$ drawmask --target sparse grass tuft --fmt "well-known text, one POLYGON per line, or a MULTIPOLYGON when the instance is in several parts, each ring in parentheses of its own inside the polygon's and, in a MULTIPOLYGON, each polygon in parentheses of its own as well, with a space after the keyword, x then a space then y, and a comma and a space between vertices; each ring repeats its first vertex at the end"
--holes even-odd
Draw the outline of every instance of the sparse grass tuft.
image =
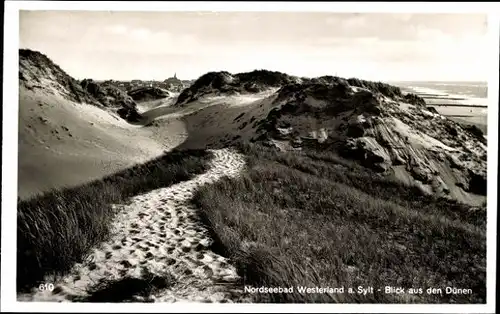
POLYGON ((189 179, 193 176, 207 170, 211 154, 203 150, 175 150, 144 164, 135 166, 107 177, 78 187, 54 191, 26 200, 18 201, 17 242, 17 291, 33 288, 46 275, 63 275, 74 263, 82 260, 92 246, 107 239, 110 223, 115 211, 111 205, 124 202, 129 197, 155 189, 165 187, 189 179))
POLYGON ((418 190, 384 178, 331 153, 307 152, 299 153, 283 152, 253 144, 243 144, 238 148, 247 155, 249 170, 239 178, 222 180, 212 185, 202 187, 195 195, 194 202, 200 209, 200 216, 210 229, 217 244, 214 248, 234 261, 246 285, 257 287, 295 287, 293 294, 255 294, 258 302, 300 302, 427 303, 485 303, 486 257, 485 209, 473 210, 466 205, 422 195, 418 190), (314 294, 300 293, 296 286, 321 287, 375 287, 374 294, 314 294), (425 289, 423 294, 384 294, 384 286, 425 289), (472 295, 444 294, 446 286, 472 289, 472 295), (443 295, 432 295, 424 292, 429 287, 443 288, 443 295))

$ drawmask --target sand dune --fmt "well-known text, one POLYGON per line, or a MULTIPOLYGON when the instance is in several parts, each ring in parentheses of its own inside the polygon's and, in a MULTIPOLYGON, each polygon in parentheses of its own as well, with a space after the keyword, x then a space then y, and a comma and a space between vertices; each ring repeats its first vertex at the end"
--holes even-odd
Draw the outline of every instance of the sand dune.
POLYGON ((90 80, 78 82, 45 55, 36 51, 21 49, 19 62, 20 72, 19 88, 18 197, 24 199, 49 190, 78 185, 110 174, 135 164, 145 162, 182 143, 186 136, 182 123, 172 123, 163 126, 163 131, 159 132, 137 125, 130 124, 118 115, 120 110, 135 111, 135 104, 131 97, 112 85, 100 85, 90 80))
POLYGON ((381 95, 377 96, 365 88, 351 87, 343 94, 325 97, 328 89, 316 85, 292 87, 291 92, 271 90, 257 94, 231 95, 204 95, 193 101, 184 104, 176 114, 173 106, 170 116, 183 112, 189 138, 179 147, 186 148, 220 148, 241 140, 267 139, 269 143, 283 150, 296 150, 305 145, 323 146, 327 149, 335 149, 346 154, 346 158, 356 159, 365 156, 361 162, 374 169, 388 174, 399 180, 418 187, 426 193, 449 197, 471 204, 480 204, 485 200, 484 189, 486 146, 459 126, 423 108, 381 95), (457 142, 452 132, 457 132, 462 141, 457 142), (377 110, 383 111, 384 115, 377 117, 377 110), (302 143, 295 146, 294 141, 302 143))
MULTIPOLYGON (((280 91, 275 87, 265 89, 261 88, 256 92, 234 92, 226 93, 203 86, 203 94, 199 96, 193 88, 195 100, 175 103, 170 99, 142 103, 141 113, 144 119, 135 127, 120 120, 105 124, 121 130, 116 132, 93 125, 94 130, 100 128, 98 132, 89 138, 93 139, 82 142, 103 154, 102 158, 89 151, 79 153, 78 148, 65 147, 71 156, 79 155, 85 165, 85 157, 91 162, 98 159, 103 166, 97 168, 112 169, 111 165, 129 165, 133 162, 142 161, 164 149, 178 145, 182 148, 221 148, 241 140, 255 140, 262 137, 272 141, 280 147, 293 147, 291 142, 299 138, 306 138, 321 142, 319 134, 325 134, 325 140, 345 143, 340 149, 351 150, 354 155, 358 145, 365 146, 365 152, 378 161, 376 167, 382 167, 384 172, 393 166, 396 177, 404 181, 415 172, 415 183, 431 181, 432 173, 443 172, 445 184, 440 179, 431 185, 423 184, 426 191, 430 193, 437 189, 445 194, 449 193, 464 201, 480 202, 485 197, 464 197, 459 187, 455 187, 456 181, 468 188, 468 176, 459 171, 456 178, 446 175, 451 171, 439 171, 433 166, 436 153, 434 146, 440 151, 447 145, 457 146, 448 132, 462 132, 460 128, 442 120, 429 111, 408 103, 403 99, 395 100, 388 96, 376 96, 369 88, 381 88, 377 85, 364 87, 357 86, 310 83, 290 85, 280 91), (405 118, 403 120, 374 117, 380 109, 390 116, 405 118), (295 135, 286 135, 278 124, 290 125, 295 135), (356 130, 365 129, 365 135, 360 137, 350 134, 356 130), (354 121, 360 114, 371 122, 359 122, 354 121), (407 169, 398 171, 398 163, 404 163, 407 169), (435 138, 443 138, 446 143, 439 145, 435 138), (271 113, 272 109, 280 117, 278 121, 271 113), (129 152, 121 146, 133 147, 133 151, 129 152), (289 144, 279 139, 288 136, 289 144), (394 142, 394 134, 403 134, 394 142), (396 153, 402 146, 405 153, 396 153), (383 145, 392 145, 397 148, 388 148, 383 145), (418 118, 420 122, 416 125, 413 120, 418 118), (337 90, 333 86, 346 86, 337 90), (416 151, 424 155, 415 157, 416 151), (263 129, 263 124, 272 124, 263 129), (379 144, 385 141, 390 144, 379 144), (107 140, 114 143, 107 144, 107 140)), ((474 169, 481 172, 484 149, 481 145, 481 152, 473 155, 474 169)), ((466 151, 453 154, 464 158, 466 151)), ((73 172, 65 177, 72 178, 79 175, 73 172)), ((54 151, 55 144, 50 144, 48 150, 54 151)), ((474 141, 463 132, 464 139, 474 141)), ((30 169, 30 165, 23 164, 25 169, 30 169)), ((76 162, 67 161, 72 167, 76 162)))
POLYGON ((182 112, 183 117, 189 137, 179 146, 183 148, 223 147, 232 143, 237 140, 249 140, 255 136, 257 127, 256 122, 265 118, 276 105, 273 103, 277 96, 275 93, 277 89, 271 89, 266 91, 250 95, 239 95, 208 97, 204 97, 196 101, 192 102, 178 110, 174 115, 182 112))
POLYGON ((273 94, 277 89, 273 88, 260 93, 250 94, 224 95, 205 95, 198 100, 187 103, 182 106, 176 106, 174 100, 164 100, 159 102, 149 103, 147 105, 141 104, 141 109, 150 109, 141 111, 141 113, 148 122, 158 118, 165 118, 172 117, 174 113, 178 117, 187 115, 212 106, 221 105, 226 105, 230 107, 245 106, 245 107, 252 103, 260 100, 273 94))
POLYGON ((19 120, 19 174, 18 193, 21 200, 50 189, 77 185, 107 175, 135 164, 147 161, 180 144, 185 138, 180 125, 173 125, 166 131, 171 136, 167 138, 163 137, 161 142, 157 140, 151 130, 132 125, 110 112, 92 105, 77 103, 43 91, 31 91, 21 88, 20 93, 19 120))
MULTIPOLYGON (((204 226, 196 220, 196 210, 189 202, 195 190, 202 185, 211 183, 224 176, 236 176, 244 168, 244 161, 241 155, 227 149, 213 151, 214 157, 209 171, 190 180, 165 188, 154 190, 144 194, 135 196, 128 205, 117 205, 121 210, 113 222, 111 239, 94 250, 85 263, 75 265, 70 274, 55 283, 54 291, 39 291, 35 288, 32 294, 19 295, 18 300, 45 301, 94 301, 99 292, 89 295, 89 291, 96 291, 96 283, 108 282, 109 286, 126 279, 146 280, 152 276, 163 281, 156 294, 148 296, 147 301, 161 302, 191 301, 198 302, 214 302, 242 300, 244 296, 241 287, 231 289, 227 287, 239 280, 235 269, 227 259, 213 252, 209 248, 213 241, 209 236, 204 226)), ((133 301, 146 301, 137 296, 133 301)), ((46 282, 54 282, 48 277, 46 282)), ((111 300, 101 299, 105 302, 111 300)))
MULTIPOLYGON (((212 95, 205 96, 195 101, 187 103, 181 107, 170 104, 168 105, 160 105, 152 109, 141 112, 144 119, 141 123, 151 130, 157 135, 166 133, 162 130, 166 125, 173 124, 181 124, 184 126, 190 142, 180 146, 181 148, 202 147, 202 148, 210 146, 214 143, 218 143, 228 134, 238 135, 241 137, 247 130, 240 129, 236 117, 246 112, 250 115, 254 112, 257 117, 264 117, 268 113, 273 96, 276 89, 271 89, 266 91, 249 95, 220 95, 216 96, 212 95), (209 141, 207 135, 213 137, 213 142, 209 141), (194 141, 199 144, 193 145, 194 141)), ((254 132, 246 132, 250 135, 254 132)))

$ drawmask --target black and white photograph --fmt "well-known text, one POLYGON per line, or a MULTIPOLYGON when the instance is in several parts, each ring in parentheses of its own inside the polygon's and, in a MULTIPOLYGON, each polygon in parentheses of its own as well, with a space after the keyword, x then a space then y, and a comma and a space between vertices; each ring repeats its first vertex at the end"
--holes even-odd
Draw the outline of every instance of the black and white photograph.
POLYGON ((2 148, 13 163, 1 165, 13 176, 3 175, 2 194, 2 299, 23 306, 51 306, 49 311, 58 311, 58 305, 83 306, 106 303, 106 312, 121 304, 149 306, 160 303, 164 312, 174 305, 199 304, 192 311, 205 311, 215 304, 241 307, 251 304, 330 304, 360 304, 368 312, 391 311, 391 305, 447 305, 459 312, 474 308, 494 311, 495 246, 486 246, 496 235, 499 22, 486 11, 394 12, 353 10, 286 10, 285 3, 276 3, 276 10, 259 10, 265 3, 247 3, 244 9, 211 9, 178 2, 173 10, 164 2, 111 2, 106 7, 80 2, 73 10, 69 1, 49 1, 37 9, 18 2, 14 46, 7 47, 12 77, 4 71, 4 94, 4 134, 14 146, 2 148))

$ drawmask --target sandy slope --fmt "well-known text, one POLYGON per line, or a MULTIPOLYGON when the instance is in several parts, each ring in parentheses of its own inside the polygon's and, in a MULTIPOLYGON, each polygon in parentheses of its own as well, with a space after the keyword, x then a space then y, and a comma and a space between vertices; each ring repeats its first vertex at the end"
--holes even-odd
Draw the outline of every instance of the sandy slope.
MULTIPOLYGON (((142 278, 151 274, 164 278, 173 275, 175 283, 172 287, 161 289, 146 300, 160 302, 189 301, 217 302, 226 301, 236 301, 243 296, 241 289, 232 284, 239 278, 235 270, 224 257, 218 255, 208 249, 212 241, 203 225, 195 220, 196 210, 189 202, 196 188, 215 181, 224 176, 236 176, 244 166, 244 161, 241 155, 227 149, 213 151, 214 156, 209 171, 190 180, 165 188, 159 189, 133 197, 129 205, 119 205, 123 208, 112 223, 112 238, 95 249, 85 263, 75 265, 70 275, 55 283, 56 288, 54 292, 43 292, 34 290, 34 294, 19 296, 19 300, 48 301, 89 300, 87 291, 95 289, 95 284, 103 280, 109 282, 122 281, 125 277, 142 278)), ((145 301, 139 297, 136 301, 145 301)))
POLYGON ((126 168, 134 164, 145 162, 182 143, 186 136, 182 125, 174 124, 164 126, 164 130, 168 137, 163 136, 159 142, 152 130, 131 125, 109 112, 95 106, 81 103, 76 103, 62 97, 57 93, 51 93, 44 91, 30 91, 21 87, 20 92, 19 119, 19 174, 18 193, 20 198, 27 198, 37 193, 64 186, 74 186, 126 168))
POLYGON ((276 87, 262 92, 253 94, 219 95, 206 95, 195 101, 179 106, 172 105, 169 101, 150 103, 142 103, 138 105, 142 115, 145 119, 140 123, 151 132, 153 138, 159 141, 172 136, 172 129, 177 136, 182 136, 183 140, 178 148, 205 148, 210 147, 219 148, 223 146, 218 144, 229 144, 231 139, 235 137, 249 139, 254 136, 256 126, 254 122, 265 117, 273 107, 272 102, 275 98, 276 87))
POLYGON ((256 122, 265 118, 271 109, 276 106, 272 103, 276 99, 275 88, 270 90, 252 95, 236 95, 224 97, 210 97, 201 99, 190 104, 190 106, 196 106, 200 109, 186 112, 184 119, 189 137, 179 147, 186 148, 221 147, 228 145, 234 140, 239 139, 248 140, 255 136, 256 122))
POLYGON ((256 101, 268 95, 268 93, 260 93, 255 95, 207 96, 205 96, 196 101, 187 104, 181 107, 173 105, 169 102, 157 103, 153 105, 149 104, 146 108, 143 104, 140 105, 143 110, 141 113, 144 119, 144 124, 147 124, 154 120, 162 120, 182 117, 201 111, 201 110, 215 106, 225 105, 234 106, 245 106, 256 101))
POLYGON ((169 96, 165 98, 153 100, 143 101, 136 101, 138 110, 141 114, 160 107, 166 107, 170 106, 175 103, 179 93, 177 93, 169 92, 169 96))

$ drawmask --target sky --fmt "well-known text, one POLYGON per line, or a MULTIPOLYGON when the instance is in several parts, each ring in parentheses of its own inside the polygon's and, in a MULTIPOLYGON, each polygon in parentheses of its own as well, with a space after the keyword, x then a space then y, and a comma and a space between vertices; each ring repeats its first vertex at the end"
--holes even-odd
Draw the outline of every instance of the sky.
POLYGON ((145 79, 163 80, 176 74, 179 79, 195 79, 209 71, 227 71, 233 73, 264 69, 284 72, 293 75, 310 77, 328 75, 386 81, 417 80, 488 81, 487 46, 487 16, 479 14, 406 14, 310 12, 135 12, 103 11, 20 11, 20 47, 41 51, 75 78, 112 79, 120 80, 145 79))

